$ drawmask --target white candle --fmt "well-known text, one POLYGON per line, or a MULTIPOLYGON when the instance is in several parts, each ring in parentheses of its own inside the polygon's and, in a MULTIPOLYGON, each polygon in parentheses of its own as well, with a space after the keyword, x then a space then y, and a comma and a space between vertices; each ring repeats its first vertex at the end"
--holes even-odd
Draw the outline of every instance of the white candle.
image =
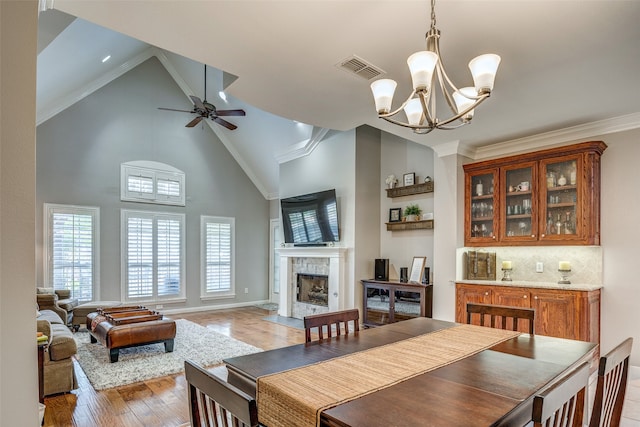
POLYGON ((507 270, 513 269, 512 268, 512 262, 510 261, 502 261, 502 269, 507 270))
POLYGON ((559 264, 559 270, 569 271, 571 268, 570 262, 566 261, 560 261, 559 264))

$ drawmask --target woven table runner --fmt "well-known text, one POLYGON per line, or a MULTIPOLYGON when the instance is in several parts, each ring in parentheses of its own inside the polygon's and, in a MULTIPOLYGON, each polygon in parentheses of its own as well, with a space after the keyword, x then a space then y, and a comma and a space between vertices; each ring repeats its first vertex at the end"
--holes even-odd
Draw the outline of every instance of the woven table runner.
POLYGON ((460 325, 453 327, 318 363, 258 378, 257 383, 257 398, 259 422, 268 427, 290 426, 295 427, 318 426, 321 411, 341 404, 467 357, 521 334, 517 332, 471 325, 460 325))

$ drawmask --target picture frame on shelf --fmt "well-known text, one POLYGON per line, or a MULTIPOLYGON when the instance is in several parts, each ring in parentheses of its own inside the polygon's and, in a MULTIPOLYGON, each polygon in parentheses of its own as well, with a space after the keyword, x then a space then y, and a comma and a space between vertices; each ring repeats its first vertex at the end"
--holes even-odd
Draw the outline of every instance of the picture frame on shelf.
POLYGON ((389 211, 389 221, 387 222, 400 222, 401 220, 401 208, 390 208, 389 211))
POLYGON ((403 175, 403 185, 406 186, 414 185, 415 183, 415 172, 411 172, 413 173, 407 173, 403 175))
POLYGON ((413 257, 413 261, 411 267, 409 278, 409 283, 422 283, 423 273, 424 275, 424 269, 426 262, 426 257, 422 256, 423 257, 413 257))

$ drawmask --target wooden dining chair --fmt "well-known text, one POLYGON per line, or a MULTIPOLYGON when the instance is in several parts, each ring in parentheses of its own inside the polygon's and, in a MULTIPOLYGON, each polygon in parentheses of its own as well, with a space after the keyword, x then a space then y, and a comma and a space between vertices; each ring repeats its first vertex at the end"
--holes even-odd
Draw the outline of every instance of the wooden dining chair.
POLYGON ((351 309, 342 311, 331 312, 307 316, 304 317, 305 339, 307 343, 312 341, 311 336, 311 331, 314 327, 318 329, 318 339, 320 340, 324 339, 324 334, 323 330, 326 326, 328 338, 332 337, 332 329, 335 324, 336 335, 341 335, 341 329, 344 328, 344 333, 349 334, 349 322, 353 321, 353 331, 359 331, 359 313, 358 309, 351 309))
POLYGON ((467 315, 467 324, 472 324, 472 314, 480 314, 480 326, 488 326, 493 328, 508 329, 507 324, 507 319, 512 319, 512 330, 518 330, 518 324, 520 319, 528 321, 528 334, 534 334, 535 313, 535 309, 530 308, 505 306, 471 303, 467 303, 466 309, 467 315), (490 316, 490 324, 486 325, 486 316, 490 316), (496 322, 497 318, 501 318, 501 322, 496 322))
POLYGON ((547 389, 534 397, 533 406, 532 419, 534 423, 534 427, 549 427, 553 426, 574 427, 581 427, 585 418, 585 413, 589 376, 589 367, 588 363, 584 363, 575 370, 566 375, 557 382, 547 389))
POLYGON ((589 427, 619 427, 627 384, 629 360, 633 342, 633 338, 627 338, 615 348, 605 355, 600 358, 595 396, 589 427))
POLYGON ((245 426, 249 427, 258 426, 257 405, 254 398, 193 362, 185 360, 185 375, 188 385, 188 394, 190 409, 191 427, 245 426))

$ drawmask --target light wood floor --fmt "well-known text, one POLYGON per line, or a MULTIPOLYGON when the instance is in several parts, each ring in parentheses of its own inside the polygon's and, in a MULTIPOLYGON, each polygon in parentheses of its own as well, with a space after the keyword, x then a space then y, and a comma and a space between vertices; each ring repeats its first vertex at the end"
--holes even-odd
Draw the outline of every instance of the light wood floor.
MULTIPOLYGON (((79 388, 71 393, 44 398, 46 407, 44 425, 48 427, 73 426, 83 427, 88 426, 131 427, 143 426, 164 427, 177 426, 189 422, 186 384, 184 375, 174 375, 102 391, 94 391, 79 365, 74 363, 79 384, 79 388)), ((304 342, 304 331, 263 320, 266 315, 275 314, 259 308, 250 307, 240 309, 216 311, 170 316, 175 319, 183 318, 263 349, 267 350, 304 342)))

